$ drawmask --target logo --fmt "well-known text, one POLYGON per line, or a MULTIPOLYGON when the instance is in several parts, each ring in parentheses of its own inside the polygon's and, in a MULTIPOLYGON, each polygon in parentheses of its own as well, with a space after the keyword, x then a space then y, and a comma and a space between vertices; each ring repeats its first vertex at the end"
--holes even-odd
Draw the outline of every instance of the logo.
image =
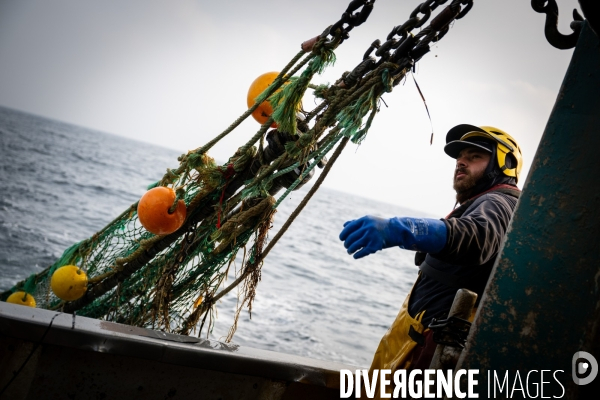
POLYGON ((592 382, 596 377, 598 373, 598 365, 597 361, 592 354, 584 351, 579 351, 574 354, 572 360, 572 375, 574 383, 578 385, 586 385, 592 382))

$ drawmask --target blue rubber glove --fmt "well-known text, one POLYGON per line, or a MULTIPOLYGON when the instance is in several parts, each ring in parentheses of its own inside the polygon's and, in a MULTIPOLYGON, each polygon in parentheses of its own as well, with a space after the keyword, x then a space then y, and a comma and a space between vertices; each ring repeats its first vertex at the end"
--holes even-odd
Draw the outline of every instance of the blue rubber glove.
POLYGON ((339 237, 343 242, 349 254, 354 254, 353 258, 358 259, 386 248, 397 246, 406 249, 436 254, 443 249, 446 243, 447 235, 447 228, 444 222, 440 220, 425 218, 395 217, 387 219, 371 216, 366 216, 359 219, 346 222, 339 237))

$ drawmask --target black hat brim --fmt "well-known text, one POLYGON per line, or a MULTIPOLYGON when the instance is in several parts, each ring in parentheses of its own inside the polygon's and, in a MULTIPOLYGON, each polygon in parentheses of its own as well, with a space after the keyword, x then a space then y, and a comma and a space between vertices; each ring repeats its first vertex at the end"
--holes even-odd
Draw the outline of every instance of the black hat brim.
MULTIPOLYGON (((445 153, 451 157, 455 159, 459 156, 460 152, 466 148, 475 147, 483 150, 492 154, 492 150, 482 145, 476 143, 465 141, 455 140, 455 141, 448 142, 444 148, 445 153)), ((473 131, 471 130, 466 133, 473 131)))
POLYGON ((462 124, 454 127, 448 131, 446 138, 446 142, 447 144, 451 142, 460 140, 462 136, 468 133, 473 132, 479 132, 488 133, 479 127, 472 125, 466 124, 462 124))

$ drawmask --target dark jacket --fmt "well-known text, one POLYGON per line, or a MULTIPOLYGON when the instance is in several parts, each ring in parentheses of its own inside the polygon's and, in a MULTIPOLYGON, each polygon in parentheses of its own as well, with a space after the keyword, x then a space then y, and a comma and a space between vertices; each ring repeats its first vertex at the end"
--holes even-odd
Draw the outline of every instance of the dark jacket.
POLYGON ((428 326, 432 319, 447 316, 458 288, 466 288, 478 293, 478 301, 481 297, 503 240, 516 205, 519 192, 517 188, 509 188, 506 186, 492 190, 466 202, 452 212, 444 221, 448 229, 448 235, 446 244, 442 251, 434 255, 418 253, 415 260, 418 265, 422 265, 422 272, 412 292, 409 304, 409 314, 414 316, 423 310, 427 310, 422 321, 424 326, 428 326))

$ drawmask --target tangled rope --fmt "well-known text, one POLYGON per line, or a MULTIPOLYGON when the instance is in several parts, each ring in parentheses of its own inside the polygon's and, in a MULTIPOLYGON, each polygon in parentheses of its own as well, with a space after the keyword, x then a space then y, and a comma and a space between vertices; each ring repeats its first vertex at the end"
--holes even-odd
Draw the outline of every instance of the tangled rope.
POLYGON ((466 14, 472 5, 472 0, 455 0, 414 37, 410 31, 423 25, 433 10, 448 0, 427 0, 414 11, 409 22, 394 28, 385 45, 377 45, 379 60, 371 59, 369 50, 360 64, 332 85, 315 86, 310 83, 313 77, 335 62, 334 50, 346 39, 350 30, 365 21, 374 2, 353 0, 339 21, 313 40, 307 41, 267 89, 257 97, 255 104, 212 140, 201 147, 180 156, 178 169, 168 169, 163 178, 151 186, 170 186, 177 193, 170 212, 182 199, 188 210, 185 222, 176 232, 167 235, 153 235, 139 225, 136 203, 92 237, 68 248, 57 262, 43 272, 30 277, 2 295, 3 299, 16 290, 31 292, 42 307, 125 323, 186 334, 198 329, 200 335, 207 319, 210 332, 216 302, 242 283, 243 291, 227 341, 233 337, 241 310, 245 306, 251 312, 264 259, 319 188, 348 142, 362 143, 378 111, 381 96, 393 90, 425 52, 430 42, 438 40, 446 33, 450 22, 466 14), (230 133, 266 99, 274 108, 273 114, 250 139, 235 152, 225 164, 217 165, 207 152, 218 142, 230 133), (49 291, 49 280, 56 268, 67 264, 77 264, 90 276, 87 291, 81 299, 64 303, 49 291), (270 242, 266 239, 277 208, 290 192, 300 187, 309 180, 318 166, 324 169, 306 196, 270 242), (310 87, 322 102, 300 119, 298 113, 301 98, 310 87), (241 254, 242 268, 237 278, 228 286, 219 291, 232 265, 241 254), (268 131, 274 121, 279 128, 268 131), (325 157, 335 148, 331 158, 325 157))

